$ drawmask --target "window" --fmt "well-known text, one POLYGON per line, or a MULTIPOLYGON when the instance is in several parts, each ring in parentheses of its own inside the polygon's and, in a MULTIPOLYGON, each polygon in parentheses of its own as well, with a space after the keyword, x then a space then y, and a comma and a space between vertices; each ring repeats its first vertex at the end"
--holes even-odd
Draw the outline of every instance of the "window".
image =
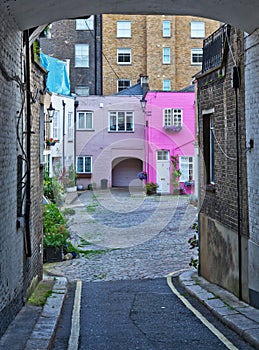
POLYGON ((163 37, 170 37, 171 35, 171 22, 169 20, 165 20, 164 22, 163 20, 163 37))
POLYGON ((68 121, 67 125, 68 131, 67 130, 68 141, 72 141, 73 139, 73 114, 74 113, 70 112, 68 114, 68 121))
POLYGON ((212 183, 213 184, 215 183, 215 179, 214 160, 214 124, 213 117, 210 113, 209 115, 204 115, 203 118, 203 144, 204 160, 206 175, 205 173, 206 183, 208 184, 212 183))
POLYGON ((117 91, 119 92, 130 87, 131 85, 131 81, 128 79, 119 79, 117 83, 117 91))
POLYGON ((133 112, 110 112, 109 115, 109 131, 117 131, 115 132, 122 131, 134 131, 134 125, 133 116, 133 112))
POLYGON ((179 165, 181 173, 180 180, 182 182, 188 181, 193 179, 193 157, 185 156, 180 156, 179 159, 179 165))
POLYGON ((54 139, 58 139, 59 141, 60 137, 60 111, 56 110, 55 110, 53 118, 53 137, 54 139))
POLYGON ((192 21, 191 24, 191 38, 205 38, 205 23, 200 21, 192 21))
POLYGON ((117 50, 117 63, 120 64, 131 64, 131 49, 127 48, 120 48, 118 49, 117 50))
POLYGON ((89 88, 88 86, 77 86, 76 85, 75 90, 76 95, 81 96, 89 96, 90 93, 89 88))
POLYGON ((164 79, 163 82, 163 91, 170 91, 171 89, 171 84, 170 79, 164 79))
POLYGON ((75 67, 89 67, 89 45, 87 44, 76 44, 75 47, 75 67))
POLYGON ((94 28, 94 17, 93 15, 88 18, 86 19, 76 19, 76 30, 93 30, 94 28))
POLYGON ((182 115, 183 117, 182 109, 164 109, 164 125, 162 126, 182 126, 182 115))
POLYGON ((77 159, 77 173, 92 173, 92 156, 78 156, 77 159))
POLYGON ((170 49, 169 47, 165 47, 164 49, 163 47, 163 64, 170 64, 170 49))
POLYGON ((117 21, 117 37, 126 38, 130 38, 131 36, 131 21, 117 21))
POLYGON ((91 112, 78 112, 78 125, 77 123, 78 129, 93 129, 93 113, 91 112))
POLYGON ((196 65, 200 65, 202 64, 203 54, 203 49, 197 48, 193 48, 195 49, 191 49, 191 64, 196 65))
POLYGON ((160 161, 165 160, 169 160, 169 151, 167 150, 161 150, 157 151, 157 158, 158 162, 160 159, 160 161))

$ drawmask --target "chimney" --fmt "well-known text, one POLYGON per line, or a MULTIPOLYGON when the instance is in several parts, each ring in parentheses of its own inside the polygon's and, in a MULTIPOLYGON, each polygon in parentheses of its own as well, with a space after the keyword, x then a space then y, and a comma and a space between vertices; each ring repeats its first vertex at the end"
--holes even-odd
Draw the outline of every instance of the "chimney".
POLYGON ((143 94, 144 96, 149 89, 148 76, 143 74, 140 74, 139 78, 140 84, 143 90, 143 94))

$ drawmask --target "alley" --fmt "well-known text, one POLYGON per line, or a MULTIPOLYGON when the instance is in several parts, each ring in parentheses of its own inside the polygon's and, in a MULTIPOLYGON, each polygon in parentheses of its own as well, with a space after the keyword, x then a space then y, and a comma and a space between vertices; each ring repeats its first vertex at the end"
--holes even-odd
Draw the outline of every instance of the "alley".
POLYGON ((106 281, 115 280, 150 278, 162 277, 173 271, 189 267, 189 262, 197 253, 189 249, 188 239, 195 234, 191 226, 196 220, 196 214, 197 210, 194 206, 189 204, 187 196, 147 196, 139 191, 127 191, 119 190, 94 192, 88 191, 81 194, 78 199, 67 207, 74 209, 74 214, 69 216, 69 224, 72 241, 74 245, 79 245, 81 249, 89 252, 90 254, 83 254, 78 258, 54 264, 46 265, 49 271, 66 276, 70 281, 78 279, 85 281, 102 280, 106 281))
MULTIPOLYGON (((101 191, 97 192, 88 191, 83 193, 74 201, 66 206, 65 212, 70 211, 69 224, 72 242, 83 250, 90 252, 74 259, 53 264, 46 264, 45 268, 50 272, 66 276, 70 283, 68 294, 63 308, 54 343, 53 350, 73 349, 90 350, 108 349, 117 350, 189 349, 196 346, 200 349, 238 349, 251 350, 250 346, 244 342, 235 334, 222 325, 221 330, 230 341, 230 348, 225 345, 226 338, 221 342, 189 309, 185 307, 169 287, 166 277, 170 272, 189 268, 190 258, 198 254, 189 249, 188 238, 194 234, 192 224, 196 219, 196 208, 190 205, 186 196, 155 196, 147 197, 140 191, 130 193, 122 190, 114 190, 110 192, 101 191), (72 317, 76 304, 80 312, 77 319, 72 317), (80 283, 82 288, 79 297, 74 293, 80 283), (133 235, 127 237, 126 230, 133 235)), ((202 311, 209 318, 211 313, 204 307, 202 311)), ((213 316, 212 321, 218 328, 219 324, 213 316)), ((196 302, 196 306, 200 309, 201 305, 196 302)))

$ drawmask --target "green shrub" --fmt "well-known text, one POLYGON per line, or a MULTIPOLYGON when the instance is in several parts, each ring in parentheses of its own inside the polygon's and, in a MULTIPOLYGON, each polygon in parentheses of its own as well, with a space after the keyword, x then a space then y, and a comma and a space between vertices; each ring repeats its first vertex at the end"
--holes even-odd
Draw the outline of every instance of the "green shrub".
POLYGON ((44 205, 43 220, 43 233, 44 231, 43 243, 44 247, 66 246, 67 240, 69 236, 69 233, 66 227, 66 221, 63 215, 57 206, 57 204, 50 204, 44 205))

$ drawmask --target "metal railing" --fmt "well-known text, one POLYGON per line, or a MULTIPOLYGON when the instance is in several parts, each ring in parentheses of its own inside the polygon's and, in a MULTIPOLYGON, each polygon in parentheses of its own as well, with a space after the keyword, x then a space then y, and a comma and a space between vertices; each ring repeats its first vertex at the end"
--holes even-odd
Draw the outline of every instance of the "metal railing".
POLYGON ((203 54, 202 73, 221 66, 224 58, 224 56, 227 40, 227 36, 229 36, 230 29, 230 25, 224 24, 226 25, 221 26, 218 30, 211 34, 208 38, 204 39, 203 46, 203 54))

